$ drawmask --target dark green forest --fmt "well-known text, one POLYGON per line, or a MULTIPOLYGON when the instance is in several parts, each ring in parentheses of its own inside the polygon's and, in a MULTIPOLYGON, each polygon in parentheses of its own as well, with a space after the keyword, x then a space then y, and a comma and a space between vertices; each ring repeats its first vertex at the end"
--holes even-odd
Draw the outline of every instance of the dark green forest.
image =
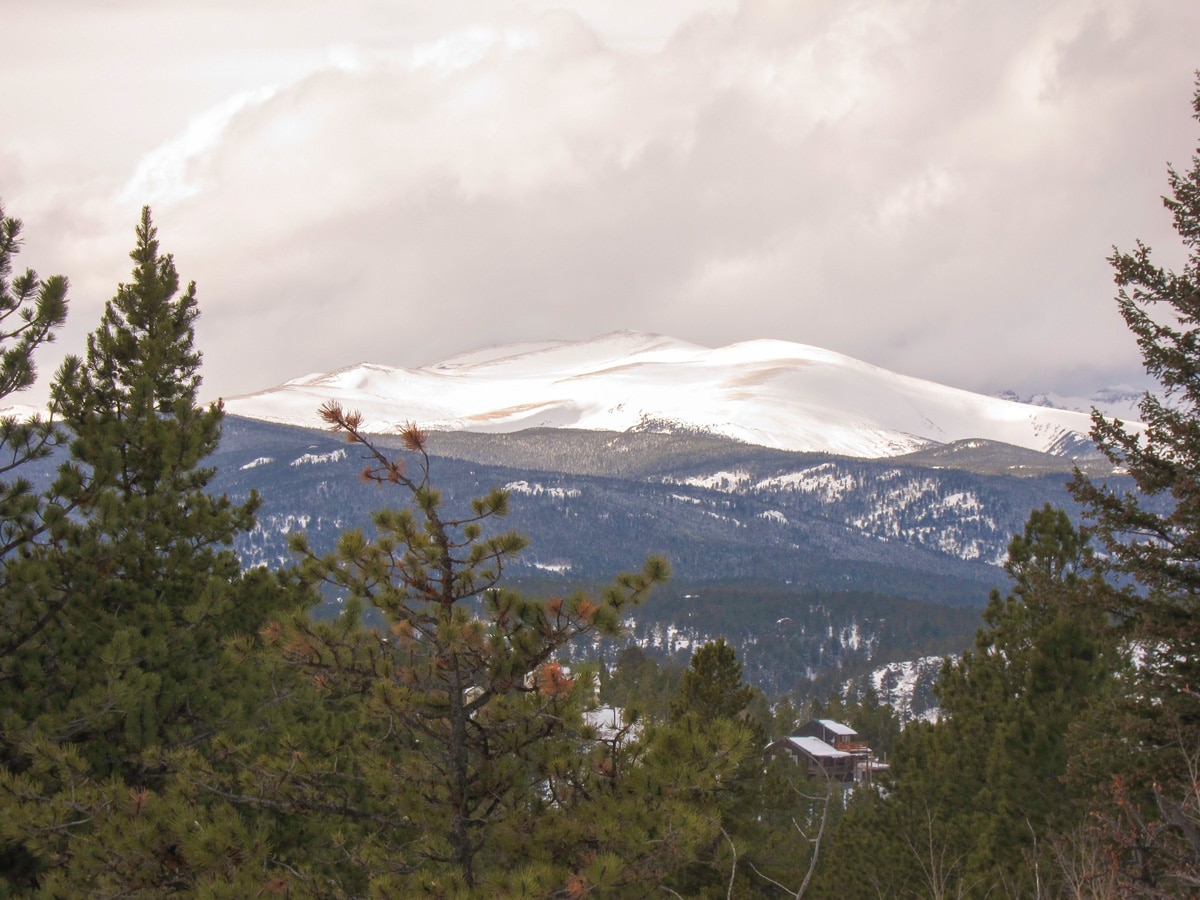
MULTIPOLYGON (((733 647, 719 639, 697 649, 686 666, 660 662, 634 646, 592 661, 570 657, 570 648, 619 636, 624 618, 670 577, 668 560, 653 556, 601 589, 531 595, 505 579, 526 540, 504 526, 509 497, 495 489, 463 505, 444 501, 425 434, 410 427, 398 448, 376 445, 357 412, 327 404, 321 417, 355 451, 380 499, 369 530, 347 529, 327 554, 294 535, 291 566, 245 568, 230 545, 252 529, 262 500, 253 492, 240 503, 209 491, 223 410, 199 404, 201 356, 193 341, 199 298, 161 247, 148 208, 137 225, 131 276, 107 304, 82 358, 69 358, 52 377, 48 417, 0 424, 0 896, 71 897, 971 897, 1187 897, 1200 891, 1200 155, 1186 173, 1169 169, 1167 205, 1188 260, 1180 272, 1159 268, 1147 246, 1112 253, 1118 308, 1162 392, 1142 400, 1143 430, 1095 415, 1092 437, 1110 462, 1131 476, 1137 489, 1117 491, 1079 470, 1070 488, 1085 523, 1049 505, 1035 509, 1008 549, 1008 589, 992 592, 972 649, 944 663, 937 690, 941 719, 906 726, 868 690, 805 707, 747 685, 733 647), (763 749, 814 714, 847 722, 892 762, 875 782, 845 788, 763 749), (336 617, 312 616, 330 586, 348 599, 336 617), (53 481, 37 488, 22 469, 54 457, 53 481), (625 711, 611 728, 587 714, 603 703, 625 711)), ((38 348, 54 339, 68 312, 68 280, 13 272, 22 239, 20 221, 0 215, 0 397, 32 385, 38 348)))

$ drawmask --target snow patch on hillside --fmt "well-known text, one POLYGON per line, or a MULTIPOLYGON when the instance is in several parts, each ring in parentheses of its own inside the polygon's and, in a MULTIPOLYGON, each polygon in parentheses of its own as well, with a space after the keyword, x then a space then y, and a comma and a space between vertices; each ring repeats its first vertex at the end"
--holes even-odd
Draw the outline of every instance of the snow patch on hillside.
POLYGON ((737 492, 748 484, 751 477, 748 473, 740 471, 726 471, 722 470, 709 475, 688 477, 680 479, 668 479, 666 483, 681 484, 711 490, 716 490, 726 492, 737 492))
POLYGON ((839 501, 858 487, 858 480, 852 473, 841 470, 832 463, 826 463, 817 466, 792 473, 761 480, 753 486, 757 492, 770 492, 793 491, 817 496, 824 502, 831 503, 839 501))
POLYGON ((892 706, 904 723, 918 719, 936 721, 939 711, 928 702, 932 697, 932 690, 945 658, 938 656, 926 656, 918 659, 892 663, 875 670, 870 676, 871 684, 880 701, 892 706))
MULTIPOLYGON (((864 533, 872 535, 881 540, 899 540, 930 547, 966 560, 984 559, 989 553, 990 538, 998 528, 995 519, 984 511, 984 505, 975 494, 968 492, 954 492, 943 496, 939 495, 941 484, 934 478, 908 477, 899 469, 878 474, 875 484, 876 495, 869 511, 862 515, 848 519, 847 524, 864 533), (942 515, 946 511, 953 511, 953 516, 942 515)), ((1003 559, 985 559, 989 564, 1000 565, 1003 559)))
POLYGON ((313 465, 334 462, 347 458, 347 454, 344 448, 329 452, 318 454, 307 453, 289 463, 290 466, 295 467, 306 465, 313 465))
POLYGON ((539 483, 532 483, 523 480, 506 483, 503 489, 509 493, 522 494, 532 496, 545 496, 557 499, 563 499, 579 497, 582 493, 577 489, 568 489, 553 487, 545 487, 539 483))

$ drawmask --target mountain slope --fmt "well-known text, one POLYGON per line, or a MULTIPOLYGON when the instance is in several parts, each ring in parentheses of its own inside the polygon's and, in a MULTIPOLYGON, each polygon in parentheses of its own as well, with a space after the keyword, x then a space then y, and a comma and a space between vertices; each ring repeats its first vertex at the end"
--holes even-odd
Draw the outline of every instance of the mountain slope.
POLYGON ((710 434, 764 447, 865 458, 891 457, 969 438, 1001 442, 1042 452, 1077 455, 1091 424, 1084 413, 1024 404, 977 394, 890 372, 830 351, 785 341, 757 340, 712 350, 650 333, 618 332, 587 341, 520 344, 467 353, 421 369, 404 369, 365 364, 299 378, 267 391, 225 399, 229 413, 264 421, 312 427, 318 425, 317 409, 330 399, 362 412, 371 431, 392 434, 410 420, 427 430, 509 433, 531 428, 710 434))
MULTIPOLYGON (((566 430, 553 433, 554 452, 518 465, 509 443, 529 435, 468 435, 472 459, 443 456, 436 447, 446 435, 431 435, 433 478, 449 510, 465 510, 470 498, 498 485, 511 491, 510 516, 494 525, 528 535, 530 545, 507 573, 547 594, 608 580, 615 572, 640 566, 646 552, 663 553, 671 563, 676 578, 629 618, 630 641, 685 664, 692 649, 722 634, 736 646, 750 679, 772 693, 803 687, 828 692, 847 677, 885 664, 932 654, 957 652, 969 644, 989 589, 1003 585, 1003 573, 995 564, 1034 505, 1068 502, 1064 474, 1015 477, 913 465, 901 460, 865 460, 786 452, 693 435, 605 434, 566 430), (575 471, 556 470, 558 460, 568 462, 575 471), (618 462, 603 466, 605 451, 618 462)), ((213 489, 238 499, 257 489, 264 499, 256 528, 235 543, 245 563, 275 567, 295 562, 286 545, 289 533, 302 529, 318 552, 330 551, 343 530, 370 527, 370 511, 404 501, 401 493, 359 480, 360 453, 333 435, 230 416, 216 455, 213 489)), ((576 648, 581 659, 594 657, 602 648, 589 645, 576 648)), ((333 614, 338 604, 332 593, 321 614, 333 614)))
MULTIPOLYGON (((899 460, 868 460, 790 453, 707 437, 598 434, 570 430, 555 432, 555 450, 536 462, 504 451, 509 435, 474 435, 471 458, 452 458, 438 453, 439 434, 431 436, 436 481, 450 504, 500 486, 512 493, 510 526, 528 535, 532 546, 514 569, 601 580, 621 568, 637 567, 646 551, 665 553, 682 581, 747 580, 824 589, 882 590, 892 594, 978 605, 1003 576, 995 565, 1032 508, 1047 502, 1068 506, 1065 473, 1013 477, 915 465, 899 460), (619 461, 610 469, 591 462, 604 448, 619 461), (576 460, 567 468, 556 460, 576 460)), ((287 561, 286 532, 306 529, 316 546, 330 547, 341 529, 368 526, 370 510, 401 499, 358 480, 359 454, 331 435, 229 416, 221 448, 213 460, 219 471, 213 488, 237 498, 256 488, 265 498, 258 529, 239 549, 247 563, 273 566, 287 561)))

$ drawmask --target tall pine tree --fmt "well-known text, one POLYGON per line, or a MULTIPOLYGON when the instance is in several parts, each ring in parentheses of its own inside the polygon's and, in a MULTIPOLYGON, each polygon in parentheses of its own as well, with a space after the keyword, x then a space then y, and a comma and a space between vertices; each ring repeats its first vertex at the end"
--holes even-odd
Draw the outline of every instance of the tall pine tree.
POLYGON ((107 303, 99 328, 88 337, 86 361, 58 378, 54 395, 71 436, 71 461, 62 466, 52 493, 74 509, 76 518, 61 521, 58 547, 47 555, 55 590, 72 598, 53 647, 29 685, 38 701, 38 725, 49 737, 81 743, 97 771, 138 778, 137 752, 149 746, 197 740, 210 728, 226 698, 214 687, 222 675, 216 663, 224 636, 255 632, 279 600, 261 573, 244 576, 230 544, 236 534, 252 528, 259 499, 253 495, 240 505, 205 492, 214 470, 201 465, 220 441, 221 405, 198 405, 200 354, 193 344, 198 308, 194 283, 182 291, 172 255, 161 253, 148 208, 144 209, 136 233, 133 278, 107 303))
MULTIPOLYGON (((223 654, 226 639, 253 634, 294 602, 280 578, 262 571, 243 573, 229 544, 236 533, 251 527, 258 500, 253 496, 240 505, 205 492, 213 471, 200 465, 218 444, 222 412, 219 405, 198 406, 200 355, 193 345, 197 309, 194 285, 181 292, 173 257, 160 253, 149 211, 144 209, 136 234, 133 277, 106 306, 100 326, 89 338, 85 362, 62 369, 52 394, 70 434, 70 460, 61 465, 45 509, 46 541, 6 566, 21 603, 46 614, 39 631, 5 658, 1 725, 9 757, 0 777, 0 827, 54 872, 44 878, 67 886, 103 877, 114 891, 161 877, 162 866, 180 874, 205 864, 206 845, 221 833, 204 831, 210 815, 191 802, 196 832, 181 831, 178 787, 148 750, 202 745, 220 728, 234 727, 256 703, 253 668, 234 668, 223 654), (132 809, 148 843, 117 849, 134 827, 132 809)), ((223 816, 232 835, 236 817, 223 816)))
POLYGON ((824 831, 840 798, 840 790, 829 783, 809 784, 805 770, 788 760, 764 761, 763 754, 769 740, 769 723, 751 712, 762 694, 742 681, 742 663, 723 637, 697 648, 680 680, 664 730, 702 737, 720 747, 722 732, 738 736, 745 747, 735 767, 722 781, 705 811, 712 834, 690 865, 673 877, 667 886, 682 897, 777 896, 781 887, 794 896, 808 882, 807 874, 818 860, 819 844, 812 835, 824 831))
MULTIPOLYGON (((1123 862, 1130 892, 1193 891, 1200 888, 1200 662, 1200 157, 1194 154, 1189 172, 1168 171, 1170 195, 1162 198, 1188 257, 1179 272, 1164 269, 1153 260, 1150 248, 1139 242, 1131 252, 1115 251, 1110 258, 1118 288, 1118 309, 1138 343, 1146 371, 1158 380, 1162 395, 1147 393, 1139 404, 1144 430, 1094 413, 1092 436, 1109 459, 1135 479, 1137 492, 1121 492, 1078 473, 1071 489, 1090 514, 1107 556, 1099 565, 1130 584, 1109 608, 1126 640, 1136 647, 1141 658, 1127 711, 1107 749, 1122 760, 1113 789, 1113 822, 1122 822, 1123 862)), ((1194 117, 1200 122, 1200 85, 1194 95, 1194 117)))
POLYGON ((579 847, 572 849, 561 816, 589 796, 582 784, 592 780, 581 715, 592 679, 572 676, 556 660, 568 643, 581 635, 615 633, 621 612, 666 575, 665 562, 651 559, 642 574, 624 576, 596 602, 581 594, 539 602, 504 587, 500 579, 525 540, 512 532, 489 533, 487 526, 507 513, 507 496, 499 490, 476 499, 462 515, 450 514, 430 479, 424 436, 414 427, 403 434, 416 467, 386 456, 363 431, 361 417, 331 404, 321 410, 327 422, 365 453, 365 479, 400 491, 412 506, 377 511, 373 541, 356 529, 342 534, 335 554, 319 556, 298 536, 293 547, 303 558, 302 573, 311 584, 327 583, 349 595, 350 611, 338 624, 321 624, 300 616, 265 632, 286 659, 310 678, 332 710, 357 710, 358 718, 343 761, 305 754, 299 776, 296 757, 262 754, 244 764, 254 788, 237 794, 242 802, 279 806, 374 824, 371 838, 360 835, 353 857, 376 891, 413 895, 422 891, 506 892, 515 876, 525 890, 544 891, 546 883, 582 877, 579 847), (388 620, 387 632, 358 627, 356 609, 371 603, 388 620))
POLYGON ((690 713, 701 717, 735 719, 749 706, 754 696, 754 689, 742 682, 742 663, 737 660, 735 650, 721 637, 704 645, 693 653, 688 669, 684 672, 671 707, 671 718, 678 720, 690 713))
MULTIPOLYGON (((0 770, 12 765, 18 754, 5 735, 4 723, 9 715, 5 698, 10 695, 18 651, 40 634, 63 603, 29 596, 21 579, 10 578, 10 566, 25 555, 45 531, 42 500, 20 468, 50 454, 62 436, 52 422, 8 416, 0 419, 0 491, 0 770)), ((53 340, 67 313, 67 278, 54 275, 44 281, 30 269, 12 279, 14 258, 21 248, 21 221, 6 217, 0 204, 0 400, 31 386, 37 377, 34 356, 39 347, 53 340)), ((34 868, 34 861, 15 844, 7 844, 0 833, 0 872, 14 870, 26 873, 34 868)))

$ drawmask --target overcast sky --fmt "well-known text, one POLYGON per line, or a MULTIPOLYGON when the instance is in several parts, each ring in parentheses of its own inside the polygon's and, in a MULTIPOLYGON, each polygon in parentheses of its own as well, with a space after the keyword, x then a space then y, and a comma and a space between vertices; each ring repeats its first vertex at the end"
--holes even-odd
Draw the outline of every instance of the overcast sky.
POLYGON ((414 367, 478 347, 523 340, 580 339, 619 329, 653 331, 713 347, 763 336, 819 345, 881 366, 972 390, 1083 392, 1121 382, 1144 386, 1135 345, 1116 312, 1108 254, 1141 238, 1173 267, 1184 257, 1161 202, 1168 162, 1187 170, 1200 133, 1191 116, 1200 4, 1181 0, 912 0, 565 0, 512 4, 499 0, 0 0, 0 195, 8 215, 24 219, 26 246, 17 264, 71 277, 71 323, 41 367, 47 375, 61 352, 79 352, 119 281, 128 279, 134 227, 142 204, 151 205, 163 248, 174 254, 183 279, 198 282, 206 398, 255 391, 294 377, 364 361, 414 367))

